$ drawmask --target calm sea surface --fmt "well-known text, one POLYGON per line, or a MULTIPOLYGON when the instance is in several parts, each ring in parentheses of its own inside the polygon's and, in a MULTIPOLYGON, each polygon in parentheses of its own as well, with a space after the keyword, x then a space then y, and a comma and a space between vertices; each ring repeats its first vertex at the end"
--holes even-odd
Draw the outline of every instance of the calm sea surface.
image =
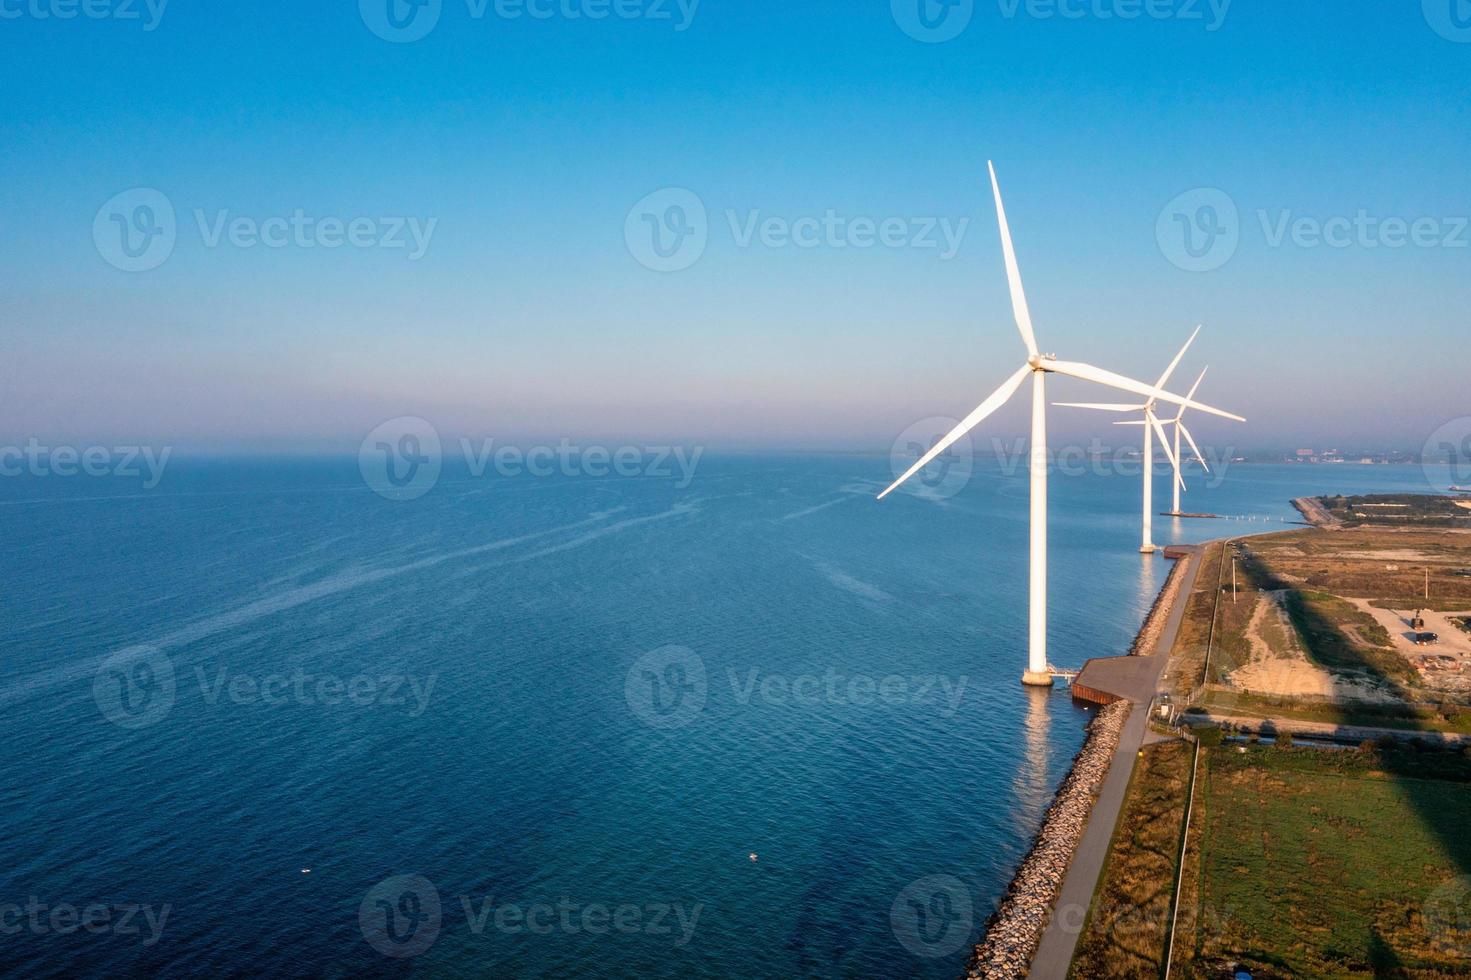
MULTIPOLYGON (((937 874, 960 880, 968 900, 925 909, 933 923, 963 917, 973 940, 1020 860, 1088 720, 1064 691, 1025 692, 1027 476, 985 462, 957 496, 872 498, 891 477, 883 456, 706 457, 688 488, 659 478, 474 478, 451 467, 422 499, 392 502, 364 487, 356 462, 174 462, 155 490, 122 478, 7 478, 0 482, 3 628, 0 661, 0 966, 35 977, 140 972, 161 976, 956 976, 966 956, 953 931, 940 956, 916 955, 890 924, 913 882, 937 874)), ((1167 571, 1166 561, 1138 556, 1138 479, 1087 474, 1052 481, 1052 662, 1063 666, 1125 651, 1167 571)), ((1266 531, 1294 518, 1290 497, 1339 490, 1430 489, 1420 468, 1234 465, 1215 489, 1196 476, 1186 505, 1241 519, 1156 523, 1160 543, 1266 531)))

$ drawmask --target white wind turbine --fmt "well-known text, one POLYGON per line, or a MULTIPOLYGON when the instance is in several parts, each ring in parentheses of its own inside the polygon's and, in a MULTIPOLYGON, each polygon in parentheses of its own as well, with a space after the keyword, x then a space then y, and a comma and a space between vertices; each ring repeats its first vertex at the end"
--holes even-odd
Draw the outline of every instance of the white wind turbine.
POLYGON ((1229 414, 1169 393, 1152 386, 1086 364, 1057 360, 1056 355, 1039 352, 994 168, 988 164, 996 204, 1001 241, 1015 320, 1028 354, 1026 362, 978 407, 937 443, 878 497, 882 500, 1012 398, 1029 376, 1032 380, 1032 428, 1030 470, 1031 486, 1029 663, 1022 682, 1037 686, 1049 686, 1053 683, 1047 655, 1047 488, 1048 466, 1045 377, 1054 373, 1102 384, 1153 400, 1158 400, 1232 418, 1229 414))
MULTIPOLYGON (((1174 434, 1173 462, 1175 473, 1175 480, 1173 486, 1173 506, 1171 515, 1181 515, 1181 491, 1186 488, 1182 473, 1184 461, 1182 454, 1181 439, 1182 435, 1188 442, 1197 459, 1206 473, 1210 473, 1207 461, 1190 432, 1183 422, 1183 416, 1186 410, 1182 405, 1174 419, 1161 420, 1164 426, 1173 428, 1174 434)), ((1205 376, 1207 368, 1202 371, 1186 398, 1193 399, 1205 376)), ((1114 422, 1116 426, 1142 426, 1146 424, 1143 420, 1114 422)))
MULTIPOLYGON (((1161 421, 1155 411, 1159 396, 1150 396, 1144 404, 1059 403, 1059 407, 1070 407, 1122 413, 1143 412, 1143 418, 1134 423, 1144 428, 1143 454, 1143 512, 1141 553, 1151 554, 1157 550, 1152 540, 1154 475, 1153 471, 1154 455, 1153 437, 1157 434, 1172 468, 1175 484, 1175 512, 1179 512, 1179 489, 1182 483, 1178 430, 1173 453, 1161 421)), ((1156 392, 1161 392, 1202 329, 1198 327, 1155 385, 1156 392)), ((1219 415, 1239 421, 1245 420, 1225 412, 1215 411, 1219 415)), ((1185 400, 1193 400, 1195 392, 1193 388, 1185 400)))

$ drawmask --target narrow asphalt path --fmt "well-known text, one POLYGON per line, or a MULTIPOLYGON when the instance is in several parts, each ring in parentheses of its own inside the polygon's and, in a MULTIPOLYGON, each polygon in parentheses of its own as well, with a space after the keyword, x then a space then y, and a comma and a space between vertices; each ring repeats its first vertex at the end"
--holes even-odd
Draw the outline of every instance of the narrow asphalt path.
POLYGON ((1127 690, 1114 691, 1135 704, 1123 730, 1108 773, 1063 882, 1056 908, 1032 961, 1030 976, 1039 980, 1061 980, 1067 975, 1111 842, 1135 763, 1147 730, 1147 709, 1153 698, 1185 614, 1204 555, 1203 546, 1195 549, 1152 656, 1150 669, 1133 674, 1127 690))

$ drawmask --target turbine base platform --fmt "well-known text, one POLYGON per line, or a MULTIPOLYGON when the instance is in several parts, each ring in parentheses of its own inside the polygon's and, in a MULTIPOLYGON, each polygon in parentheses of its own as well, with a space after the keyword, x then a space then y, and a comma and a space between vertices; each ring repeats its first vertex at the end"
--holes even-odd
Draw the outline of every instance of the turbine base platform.
POLYGON ((1139 550, 1141 554, 1152 555, 1158 550, 1156 546, 1152 545, 1141 546, 1139 550))
POLYGON ((1023 685, 1031 687, 1052 687, 1054 683, 1054 678, 1051 672, 1036 672, 1028 670, 1023 675, 1022 681, 1023 685))

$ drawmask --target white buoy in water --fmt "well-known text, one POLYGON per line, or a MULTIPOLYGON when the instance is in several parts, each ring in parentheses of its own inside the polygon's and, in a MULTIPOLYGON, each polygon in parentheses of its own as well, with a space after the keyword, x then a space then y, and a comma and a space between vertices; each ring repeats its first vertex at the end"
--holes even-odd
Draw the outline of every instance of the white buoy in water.
POLYGON ((750 852, 749 857, 750 861, 754 862, 758 861, 758 856, 756 852, 750 852))

